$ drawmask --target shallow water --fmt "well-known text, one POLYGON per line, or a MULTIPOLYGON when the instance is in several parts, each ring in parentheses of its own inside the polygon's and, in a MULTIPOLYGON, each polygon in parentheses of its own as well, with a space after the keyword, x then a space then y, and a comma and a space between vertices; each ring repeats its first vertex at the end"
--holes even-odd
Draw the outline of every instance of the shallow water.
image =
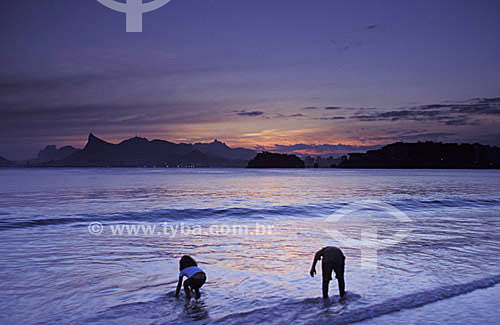
POLYGON ((311 323, 321 321, 334 323, 365 322, 431 323, 433 319, 464 324, 474 319, 481 323, 499 323, 500 313, 460 313, 450 317, 465 298, 479 309, 491 310, 499 300, 500 266, 500 171, 429 170, 307 170, 181 169, 20 169, 0 171, 0 323, 130 323, 135 324, 198 323, 244 324, 253 323, 311 323), (321 298, 321 270, 313 280, 308 274, 314 252, 325 245, 339 245, 346 255, 346 299, 339 301, 336 283, 331 285, 331 299, 326 304, 321 298), (177 281, 178 259, 184 254, 193 255, 209 275, 200 300, 187 302, 172 296, 177 281), (353 238, 360 238, 362 230, 377 228, 377 240, 391 239, 397 231, 407 230, 411 233, 400 242, 361 259, 361 250, 330 236, 326 230, 334 230, 353 238), (329 215, 366 200, 385 203, 406 214, 412 222, 401 222, 387 211, 357 210, 334 223, 324 221, 329 215), (142 225, 156 227, 152 235, 113 235, 111 226, 142 225), (210 232, 212 226, 248 226, 249 234, 210 232), (100 235, 91 234, 88 227, 91 222, 101 222, 104 228, 100 235), (181 226, 200 229, 203 234, 180 232, 181 226), (272 229, 264 234, 254 234, 263 229, 272 229), (169 227, 179 227, 175 237, 172 231, 169 227))

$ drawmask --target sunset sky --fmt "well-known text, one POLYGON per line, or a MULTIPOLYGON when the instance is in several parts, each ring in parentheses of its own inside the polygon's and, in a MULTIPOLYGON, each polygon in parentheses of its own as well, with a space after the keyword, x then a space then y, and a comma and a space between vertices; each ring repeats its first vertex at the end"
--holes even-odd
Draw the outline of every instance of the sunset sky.
POLYGON ((230 145, 287 152, 335 153, 335 147, 322 144, 344 144, 361 149, 396 141, 433 140, 447 142, 476 142, 500 145, 500 0, 345 1, 329 0, 174 0, 156 11, 144 14, 143 33, 125 33, 125 15, 108 9, 95 0, 8 1, 0 2, 2 50, 0 54, 0 156, 12 159, 32 158, 47 144, 84 146, 89 132, 112 142, 137 135, 177 142, 206 142, 216 138, 230 145))

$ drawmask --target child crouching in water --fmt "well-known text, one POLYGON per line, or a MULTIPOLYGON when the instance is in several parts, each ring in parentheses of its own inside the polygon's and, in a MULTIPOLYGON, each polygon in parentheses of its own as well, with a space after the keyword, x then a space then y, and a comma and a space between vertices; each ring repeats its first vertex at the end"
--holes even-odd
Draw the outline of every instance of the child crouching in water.
POLYGON ((182 285, 183 277, 186 276, 187 278, 184 282, 184 288, 187 300, 191 298, 191 291, 195 291, 195 298, 198 299, 200 298, 200 294, 199 290, 203 285, 206 281, 206 274, 202 269, 198 267, 196 261, 192 257, 185 255, 180 260, 180 264, 179 268, 180 272, 175 297, 178 297, 182 285))

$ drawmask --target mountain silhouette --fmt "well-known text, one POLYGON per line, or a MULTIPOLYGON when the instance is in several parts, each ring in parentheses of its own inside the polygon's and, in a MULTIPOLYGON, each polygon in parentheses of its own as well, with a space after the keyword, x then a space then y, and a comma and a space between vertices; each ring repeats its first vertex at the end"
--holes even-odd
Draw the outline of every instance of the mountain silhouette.
POLYGON ((218 141, 206 144, 197 143, 197 144, 174 143, 162 140, 154 140, 150 141, 146 138, 134 137, 115 144, 107 142, 90 133, 88 137, 88 141, 83 149, 74 153, 63 159, 46 163, 45 166, 101 167, 173 166, 234 167, 245 167, 247 160, 242 158, 251 156, 252 150, 244 149, 232 149, 223 143, 218 141))
POLYGON ((61 160, 66 158, 72 154, 79 151, 79 149, 77 149, 71 146, 66 146, 59 149, 54 145, 49 145, 44 148, 44 149, 40 151, 38 155, 37 162, 45 162, 52 161, 61 160))
POLYGON ((0 157, 0 167, 10 167, 14 165, 14 163, 2 157, 0 157))
POLYGON ((233 149, 226 145, 226 144, 215 139, 212 143, 195 143, 194 148, 202 152, 224 158, 229 159, 251 160, 257 155, 256 151, 248 149, 242 148, 235 148, 233 149))

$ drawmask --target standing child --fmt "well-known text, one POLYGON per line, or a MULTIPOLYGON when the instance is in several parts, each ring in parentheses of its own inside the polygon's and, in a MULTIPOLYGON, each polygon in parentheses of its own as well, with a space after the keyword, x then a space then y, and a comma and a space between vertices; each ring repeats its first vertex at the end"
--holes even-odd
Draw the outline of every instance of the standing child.
POLYGON ((345 296, 344 268, 345 266, 345 256, 339 248, 331 246, 323 248, 315 254, 312 266, 310 272, 312 278, 316 273, 316 264, 318 260, 322 259, 322 274, 323 280, 322 284, 323 298, 328 300, 329 283, 332 279, 332 271, 335 272, 339 287, 339 292, 341 297, 345 296))
POLYGON ((202 269, 198 267, 196 261, 192 257, 185 255, 180 260, 180 264, 179 268, 180 272, 175 297, 178 297, 182 285, 183 277, 186 276, 187 278, 184 282, 184 288, 187 300, 191 298, 191 291, 195 291, 195 298, 198 299, 200 298, 200 294, 199 290, 203 285, 206 281, 206 274, 202 269))

